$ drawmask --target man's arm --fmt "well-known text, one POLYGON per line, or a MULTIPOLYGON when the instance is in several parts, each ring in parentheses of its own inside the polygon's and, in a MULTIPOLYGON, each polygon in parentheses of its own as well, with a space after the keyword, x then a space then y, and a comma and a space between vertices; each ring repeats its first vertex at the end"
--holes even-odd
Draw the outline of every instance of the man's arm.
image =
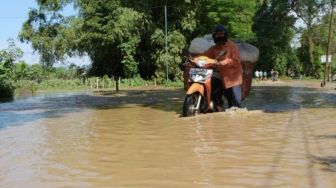
POLYGON ((219 64, 226 66, 237 66, 238 63, 240 66, 240 53, 238 48, 236 44, 232 42, 230 42, 230 44, 228 46, 228 53, 225 59, 219 62, 219 64))

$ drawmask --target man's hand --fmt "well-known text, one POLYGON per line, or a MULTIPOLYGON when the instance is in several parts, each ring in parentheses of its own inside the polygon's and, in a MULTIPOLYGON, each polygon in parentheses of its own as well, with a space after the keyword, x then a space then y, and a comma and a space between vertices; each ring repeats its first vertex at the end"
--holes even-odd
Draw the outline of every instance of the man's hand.
POLYGON ((218 64, 223 66, 228 64, 228 61, 230 60, 226 59, 225 60, 219 61, 218 64))

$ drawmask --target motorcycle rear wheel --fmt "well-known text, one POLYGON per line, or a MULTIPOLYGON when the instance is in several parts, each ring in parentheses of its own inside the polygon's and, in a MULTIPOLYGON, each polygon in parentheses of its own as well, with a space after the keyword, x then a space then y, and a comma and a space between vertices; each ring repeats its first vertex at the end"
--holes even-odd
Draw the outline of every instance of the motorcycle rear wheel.
POLYGON ((183 116, 186 117, 193 116, 197 114, 200 110, 201 109, 196 109, 197 105, 198 97, 199 99, 200 95, 199 93, 192 93, 194 94, 186 95, 183 106, 183 116))

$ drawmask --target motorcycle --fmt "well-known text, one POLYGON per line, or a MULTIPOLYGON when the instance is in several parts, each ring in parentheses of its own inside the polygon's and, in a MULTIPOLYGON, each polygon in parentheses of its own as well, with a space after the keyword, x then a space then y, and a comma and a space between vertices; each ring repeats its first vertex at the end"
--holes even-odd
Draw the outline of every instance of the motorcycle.
POLYGON ((185 81, 185 86, 186 94, 183 106, 183 116, 186 117, 196 115, 200 113, 210 112, 214 111, 214 103, 211 97, 211 93, 218 88, 211 88, 211 78, 214 72, 214 69, 218 68, 217 58, 221 56, 226 52, 221 52, 215 59, 211 59, 204 56, 202 56, 195 58, 189 58, 189 62, 183 64, 185 73, 184 71, 185 81))

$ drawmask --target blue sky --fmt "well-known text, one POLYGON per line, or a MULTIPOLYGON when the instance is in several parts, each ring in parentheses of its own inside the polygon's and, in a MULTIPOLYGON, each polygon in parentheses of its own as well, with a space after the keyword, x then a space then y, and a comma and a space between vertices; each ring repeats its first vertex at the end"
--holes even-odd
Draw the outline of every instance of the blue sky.
MULTIPOLYGON (((23 44, 18 41, 17 37, 21 29, 22 24, 27 18, 28 13, 31 8, 36 8, 37 6, 35 0, 6 0, 1 2, 0 9, 0 49, 7 48, 8 44, 7 42, 8 38, 12 38, 16 40, 16 45, 23 50, 25 55, 22 59, 32 61, 38 61, 38 56, 33 54, 32 55, 32 50, 28 44, 23 44)), ((31 63, 33 62, 28 62, 31 63)))
MULTIPOLYGON (((15 39, 17 46, 21 48, 24 53, 22 60, 26 61, 26 63, 31 64, 39 62, 39 57, 37 51, 34 54, 29 42, 28 44, 22 43, 18 40, 18 35, 21 29, 23 23, 28 17, 28 12, 33 8, 37 8, 36 0, 1 0, 0 7, 0 49, 7 48, 8 44, 7 39, 11 38, 15 39)), ((83 64, 87 64, 89 60, 86 56, 85 58, 75 58, 67 59, 67 62, 75 63, 80 65, 83 64)), ((65 15, 72 15, 76 13, 71 6, 65 8, 63 11, 65 15)))

